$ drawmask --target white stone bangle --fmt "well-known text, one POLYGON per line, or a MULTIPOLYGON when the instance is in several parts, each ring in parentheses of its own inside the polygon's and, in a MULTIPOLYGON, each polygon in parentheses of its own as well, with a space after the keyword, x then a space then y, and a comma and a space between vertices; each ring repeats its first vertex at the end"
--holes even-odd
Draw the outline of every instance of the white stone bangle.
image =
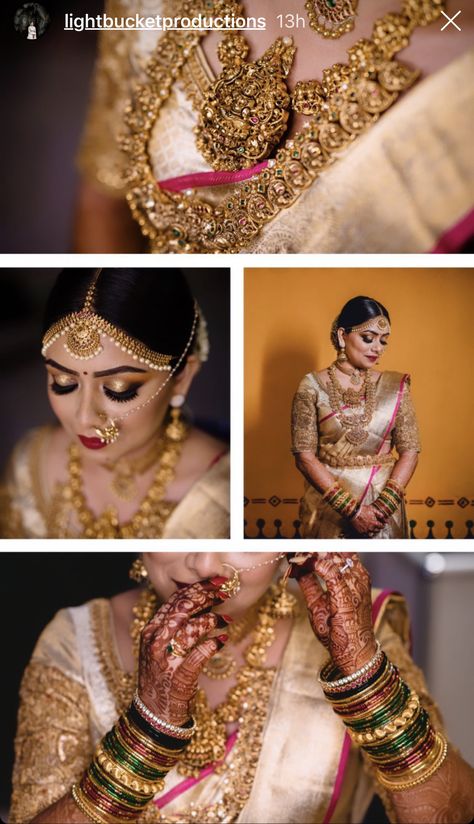
MULTIPOLYGON (((378 658, 381 659, 383 654, 381 648, 380 642, 377 639, 376 644, 376 652, 370 661, 365 665, 349 675, 334 681, 326 681, 321 678, 321 672, 318 678, 319 683, 324 687, 325 686, 332 688, 346 685, 356 680, 361 677, 376 664, 378 658)), ((320 670, 323 671, 326 665, 320 670)))
POLYGON ((161 719, 153 713, 144 703, 136 691, 134 695, 133 702, 136 708, 145 719, 153 726, 161 731, 168 733, 176 737, 187 739, 193 737, 195 730, 195 724, 194 719, 191 727, 183 727, 172 724, 161 719))

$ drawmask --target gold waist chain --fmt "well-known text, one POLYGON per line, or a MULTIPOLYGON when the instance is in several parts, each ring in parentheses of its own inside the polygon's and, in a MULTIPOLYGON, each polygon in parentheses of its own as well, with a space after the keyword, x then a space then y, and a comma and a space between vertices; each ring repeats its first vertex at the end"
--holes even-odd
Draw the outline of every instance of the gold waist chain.
MULTIPOLYGON (((300 80, 291 96, 295 110, 312 113, 303 129, 276 151, 265 169, 244 182, 235 184, 232 194, 215 206, 193 192, 171 192, 157 187, 149 152, 149 142, 163 106, 205 31, 170 30, 162 35, 145 70, 145 80, 136 86, 125 116, 126 132, 121 139, 121 146, 127 157, 127 199, 133 216, 150 242, 151 251, 161 253, 236 253, 244 249, 274 217, 292 204, 337 157, 339 153, 377 121, 416 80, 420 74, 392 58, 408 45, 413 31, 438 19, 445 4, 443 0, 403 0, 400 12, 387 14, 375 21, 371 38, 360 40, 348 50, 348 63, 334 65, 323 72, 322 82, 300 80)), ((267 55, 273 50, 280 58, 278 90, 289 67, 280 37, 257 63, 245 63, 246 53, 239 36, 238 49, 234 41, 224 54, 244 80, 254 70, 254 100, 258 99, 259 65, 268 73, 267 55)), ((205 101, 215 130, 202 126, 206 112, 201 111, 201 132, 196 143, 207 159, 214 158, 219 169, 215 147, 234 139, 230 133, 223 134, 217 116, 216 94, 220 93, 219 77, 205 101)), ((180 4, 182 17, 228 12, 240 8, 237 3, 215 0, 204 4, 191 1, 180 4)), ((279 121, 265 143, 269 152, 286 124, 284 95, 281 90, 277 107, 279 121)), ((242 125, 243 146, 236 145, 232 163, 240 150, 245 157, 240 168, 248 168, 252 155, 252 139, 244 140, 246 132, 242 125)), ((261 86, 269 89, 268 76, 264 73, 261 86)), ((221 168, 235 168, 227 158, 221 168)), ((260 127, 258 119, 254 125, 257 132, 260 127)), ((242 91, 236 86, 235 98, 242 91)), ((260 115, 250 114, 250 120, 260 115)))

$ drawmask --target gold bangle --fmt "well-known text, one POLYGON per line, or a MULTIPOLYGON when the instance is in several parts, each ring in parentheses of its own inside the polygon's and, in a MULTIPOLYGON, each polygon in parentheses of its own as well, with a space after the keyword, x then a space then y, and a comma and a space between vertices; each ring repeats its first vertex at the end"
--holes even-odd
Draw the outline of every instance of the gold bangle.
MULTIPOLYGON (((394 682, 388 693, 383 700, 383 703, 360 712, 344 715, 345 719, 357 721, 373 716, 375 713, 383 711, 394 699, 396 695, 402 691, 404 685, 402 681, 400 680, 394 682)), ((363 699, 364 704, 369 700, 375 700, 380 692, 385 689, 388 682, 385 682, 377 691, 370 696, 363 699)), ((338 705, 345 711, 351 712, 351 704, 345 705, 338 705)))
POLYGON ((153 798, 153 793, 149 792, 145 793, 137 788, 129 786, 123 783, 115 776, 113 776, 111 772, 106 771, 100 763, 97 758, 93 762, 96 769, 104 780, 108 782, 117 790, 122 793, 135 796, 138 801, 146 803, 153 798))
POLYGON ((361 733, 357 732, 352 732, 352 738, 354 743, 367 747, 368 751, 371 745, 374 746, 383 741, 387 743, 391 741, 398 731, 406 729, 410 720, 415 717, 420 706, 420 700, 417 694, 411 691, 405 707, 393 720, 370 731, 361 733))
POLYGON ((96 751, 96 761, 107 776, 112 775, 128 789, 135 790, 145 795, 158 793, 164 786, 164 782, 162 778, 156 782, 148 781, 135 774, 124 766, 113 760, 109 754, 105 752, 101 746, 99 745, 96 751))
POLYGON ((347 708, 357 703, 361 700, 367 700, 374 696, 386 686, 395 669, 391 663, 387 668, 379 677, 377 681, 365 688, 354 696, 337 699, 333 701, 330 697, 329 699, 330 703, 340 707, 348 706, 347 708))
POLYGON ((158 754, 168 755, 178 760, 179 756, 187 745, 186 745, 180 749, 172 750, 168 750, 167 748, 157 744, 128 720, 126 716, 122 716, 122 720, 127 728, 131 731, 132 735, 136 737, 145 748, 149 750, 151 754, 157 753, 158 754))
POLYGON ((80 810, 88 819, 96 824, 111 824, 111 818, 105 820, 99 817, 95 809, 93 811, 89 809, 89 805, 82 796, 83 795, 79 785, 73 784, 71 791, 72 798, 80 810))
POLYGON ((422 783, 432 777, 441 766, 446 758, 448 749, 448 745, 447 741, 441 733, 437 733, 436 737, 439 742, 439 749, 436 760, 429 768, 424 775, 419 776, 412 781, 400 783, 390 781, 377 770, 377 780, 385 787, 391 791, 401 791, 409 789, 422 783))
MULTIPOLYGON (((146 766, 154 770, 161 769, 161 766, 157 766, 156 762, 150 760, 154 753, 150 753, 150 759, 133 749, 124 739, 119 729, 115 728, 115 734, 121 745, 132 757, 141 762, 146 766)), ((169 767, 170 770, 179 759, 174 755, 174 751, 162 751, 156 750, 155 754, 166 756, 174 762, 169 767)))

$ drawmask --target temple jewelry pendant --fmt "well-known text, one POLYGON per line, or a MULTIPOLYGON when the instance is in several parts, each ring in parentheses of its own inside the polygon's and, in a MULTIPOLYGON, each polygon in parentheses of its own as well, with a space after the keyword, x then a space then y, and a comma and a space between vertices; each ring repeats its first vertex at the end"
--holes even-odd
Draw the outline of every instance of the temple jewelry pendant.
POLYGON ((338 38, 354 29, 358 0, 306 0, 305 5, 310 25, 316 32, 327 38, 338 38))
POLYGON ((368 436, 368 431, 364 430, 360 425, 357 425, 347 430, 345 435, 348 442, 354 445, 361 445, 367 440, 368 436))
POLYGON ((269 156, 286 131, 290 105, 290 97, 285 80, 292 66, 295 50, 292 39, 288 37, 278 38, 256 62, 246 62, 249 46, 241 33, 233 32, 224 36, 218 48, 218 58, 225 68, 205 94, 195 132, 197 148, 208 163, 216 170, 236 171, 252 167, 269 156))

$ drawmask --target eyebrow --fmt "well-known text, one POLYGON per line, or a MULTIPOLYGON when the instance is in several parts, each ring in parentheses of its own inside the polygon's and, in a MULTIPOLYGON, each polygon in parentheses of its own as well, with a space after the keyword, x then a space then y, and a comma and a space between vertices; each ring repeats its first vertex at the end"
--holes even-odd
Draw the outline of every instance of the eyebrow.
MULTIPOLYGON (((100 371, 92 373, 93 377, 103 377, 123 373, 140 373, 145 374, 147 370, 136 367, 124 365, 107 370, 100 371)), ((45 359, 45 364, 49 365, 71 375, 78 376, 80 373, 65 367, 62 365, 51 359, 45 359)))

